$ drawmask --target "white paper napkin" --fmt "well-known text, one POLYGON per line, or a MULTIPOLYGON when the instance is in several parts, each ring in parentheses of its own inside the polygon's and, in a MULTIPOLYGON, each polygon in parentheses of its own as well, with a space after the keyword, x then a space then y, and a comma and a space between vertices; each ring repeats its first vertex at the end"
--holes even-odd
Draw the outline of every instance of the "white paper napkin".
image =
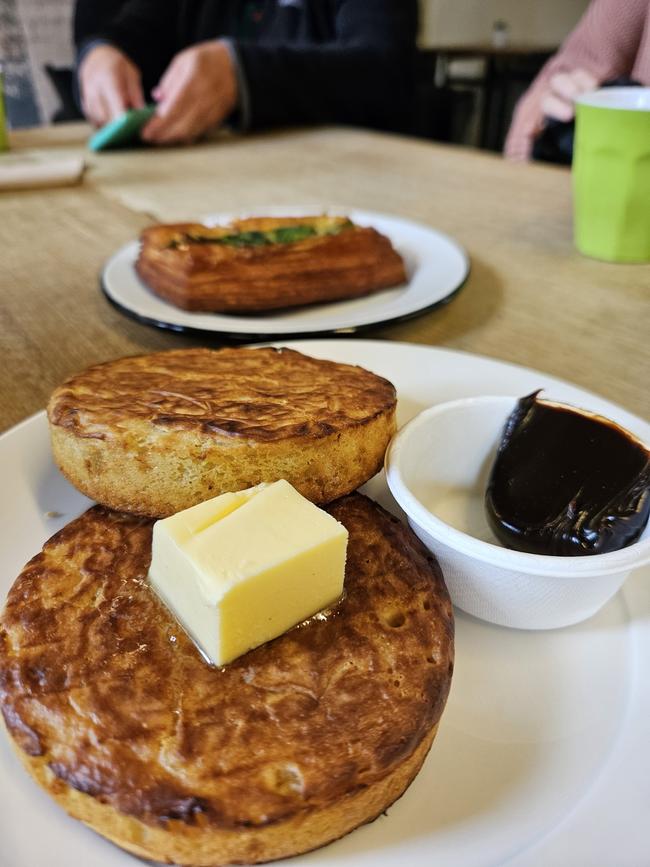
POLYGON ((85 167, 84 157, 80 155, 53 156, 49 154, 25 153, 15 153, 9 152, 0 154, 0 191, 54 187, 78 184, 81 181, 85 167))

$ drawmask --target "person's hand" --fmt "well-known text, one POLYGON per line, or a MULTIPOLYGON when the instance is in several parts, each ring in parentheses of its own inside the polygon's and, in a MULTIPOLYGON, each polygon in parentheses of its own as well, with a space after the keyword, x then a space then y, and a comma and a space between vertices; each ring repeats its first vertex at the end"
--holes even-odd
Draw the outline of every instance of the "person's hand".
POLYGON ((597 87, 598 81, 592 74, 582 68, 571 71, 554 74, 543 89, 534 88, 521 100, 516 109, 504 148, 506 158, 522 162, 531 158, 534 141, 543 130, 547 118, 570 122, 575 112, 574 102, 581 94, 597 87))
POLYGON ((576 69, 569 72, 558 73, 550 79, 548 89, 543 98, 541 106, 544 116, 550 118, 564 122, 572 120, 575 114, 575 101, 581 95, 596 88, 598 84, 597 79, 589 72, 583 69, 576 69))
POLYGON ((237 102, 237 80, 228 45, 219 39, 198 44, 180 52, 174 57, 153 94, 158 103, 155 115, 143 129, 141 135, 144 141, 157 144, 190 143, 210 129, 216 127, 231 113, 237 102))
POLYGON ((120 115, 128 109, 145 107, 140 72, 136 65, 120 50, 110 45, 98 45, 85 55, 79 67, 79 78, 81 99, 83 111, 88 120, 96 126, 102 126, 120 115))

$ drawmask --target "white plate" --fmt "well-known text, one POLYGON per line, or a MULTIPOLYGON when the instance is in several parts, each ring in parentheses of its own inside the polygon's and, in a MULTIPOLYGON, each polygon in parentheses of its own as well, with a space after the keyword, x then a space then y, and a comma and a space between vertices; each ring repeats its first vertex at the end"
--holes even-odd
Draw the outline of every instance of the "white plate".
MULTIPOLYGON (((650 757, 647 746, 647 721, 650 717, 650 613, 649 570, 641 570, 596 617, 576 627, 544 633, 528 633, 491 626, 457 613, 457 663, 450 697, 435 744, 419 776, 401 800, 389 809, 387 816, 314 853, 284 862, 289 867, 308 864, 324 867, 404 867, 486 867, 507 862, 512 867, 575 865, 582 867, 640 867, 648 863, 650 832, 647 816, 650 757)), ((315 356, 361 364, 391 379, 398 386, 400 424, 431 403, 483 393, 522 395, 544 385, 552 397, 572 401, 616 419, 642 438, 650 439, 650 425, 599 398, 540 373, 459 352, 386 342, 329 340, 290 344, 315 356)), ((51 461, 45 419, 42 412, 0 437, 0 468, 5 494, 0 500, 0 521, 4 542, 1 551, 0 593, 3 597, 19 570, 49 536, 87 507, 88 502, 63 480, 51 461)), ((86 864, 96 867, 126 867, 135 861, 67 816, 28 778, 3 736, 0 741, 0 861, 3 867, 63 867, 86 864)), ((395 510, 381 475, 368 483, 367 492, 395 510)))
MULTIPOLYGON (((167 329, 252 339, 353 332, 363 328, 410 318, 449 301, 462 286, 469 272, 469 261, 466 253, 454 240, 431 228, 401 218, 352 209, 326 208, 329 214, 344 213, 361 226, 369 225, 388 236, 405 261, 409 280, 406 285, 381 291, 366 297, 255 316, 242 316, 184 311, 164 301, 143 284, 134 268, 140 242, 134 241, 121 248, 107 263, 102 274, 102 288, 109 300, 123 312, 144 323, 167 329)), ((260 208, 255 212, 275 216, 296 216, 323 212, 323 207, 306 207, 260 208)), ((237 215, 213 215, 202 220, 209 225, 228 223, 237 215)))

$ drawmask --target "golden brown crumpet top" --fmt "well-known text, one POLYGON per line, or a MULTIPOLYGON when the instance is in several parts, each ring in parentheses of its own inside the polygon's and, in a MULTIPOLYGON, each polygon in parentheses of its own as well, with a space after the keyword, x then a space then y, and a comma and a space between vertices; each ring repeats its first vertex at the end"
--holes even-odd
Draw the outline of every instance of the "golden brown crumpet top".
POLYGON ((116 510, 152 517, 167 516, 220 494, 284 478, 313 503, 328 503, 355 490, 381 469, 386 448, 395 428, 395 390, 389 382, 359 367, 314 359, 290 349, 188 349, 120 359, 93 367, 71 378, 53 393, 48 408, 52 451, 58 467, 76 488, 95 501, 116 510))
POLYGON ((211 350, 198 348, 177 350, 124 358, 94 366, 71 378, 53 393, 48 408, 49 423, 68 429, 79 437, 108 438, 119 434, 120 427, 127 419, 131 422, 144 421, 159 429, 187 429, 263 442, 278 441, 297 437, 321 438, 347 427, 361 425, 396 405, 395 389, 388 381, 359 367, 311 358, 293 350, 268 348, 211 350))
POLYGON ((345 217, 312 216, 283 218, 255 217, 237 221, 226 227, 211 227, 190 223, 151 226, 143 232, 136 270, 145 283, 157 294, 173 304, 186 310, 246 314, 362 296, 381 289, 402 284, 406 281, 404 263, 387 238, 372 228, 356 226, 345 217))
POLYGON ((407 527, 361 495, 350 495, 328 509, 350 532, 344 600, 325 620, 314 619, 220 669, 210 668, 146 583, 151 541, 151 522, 94 507, 54 536, 25 568, 13 586, 0 622, 0 701, 8 729, 30 768, 45 763, 60 783, 50 788, 55 797, 69 786, 150 825, 169 827, 168 822, 234 830, 267 826, 313 811, 373 784, 410 756, 439 720, 449 690, 453 660, 453 622, 450 602, 438 566, 407 527))

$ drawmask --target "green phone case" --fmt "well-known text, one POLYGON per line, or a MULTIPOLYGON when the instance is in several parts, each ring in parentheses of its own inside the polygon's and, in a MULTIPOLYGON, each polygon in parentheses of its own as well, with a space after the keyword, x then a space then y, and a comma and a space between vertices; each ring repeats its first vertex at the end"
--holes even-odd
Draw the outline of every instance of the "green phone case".
POLYGON ((119 117, 110 122, 93 134, 88 143, 89 150, 97 151, 134 145, 140 142, 140 131, 152 116, 156 110, 156 105, 149 105, 141 109, 133 109, 127 111, 119 117))

